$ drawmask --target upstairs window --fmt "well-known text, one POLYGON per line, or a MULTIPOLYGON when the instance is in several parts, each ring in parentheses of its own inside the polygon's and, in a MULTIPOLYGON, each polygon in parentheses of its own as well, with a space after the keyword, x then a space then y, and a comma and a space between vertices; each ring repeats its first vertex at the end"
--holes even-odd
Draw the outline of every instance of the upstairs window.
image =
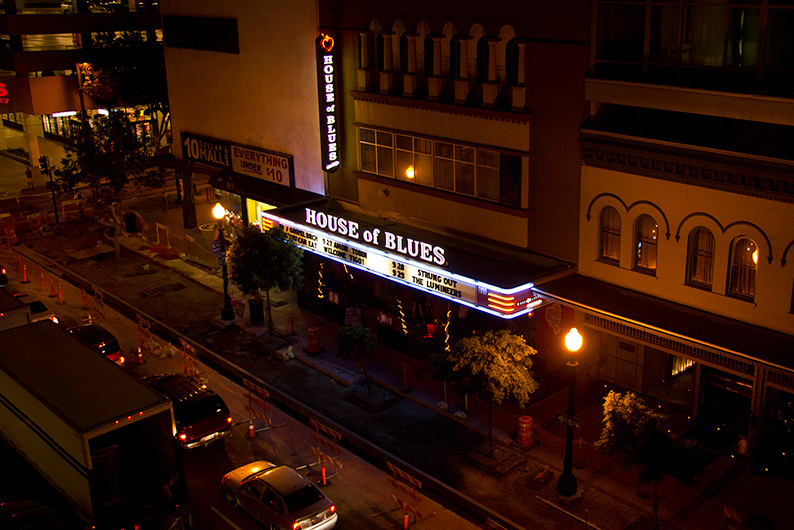
POLYGON ((361 169, 368 172, 385 176, 393 177, 393 134, 361 128, 360 131, 360 141, 361 169))
POLYGON ((735 297, 752 301, 754 297, 755 280, 758 260, 758 248, 754 241, 748 238, 743 237, 737 239, 733 244, 731 251, 731 258, 728 294, 735 297))
POLYGON ((698 287, 711 289, 713 280, 713 274, 715 239, 711 232, 707 228, 699 227, 690 232, 688 244, 688 257, 687 284, 698 287))
POLYGON ((617 210, 611 207, 606 207, 601 211, 600 222, 600 259, 619 265, 620 255, 621 221, 617 210))
POLYGON ((641 215, 637 220, 635 224, 635 244, 634 269, 646 273, 655 274, 657 263, 657 240, 658 226, 652 217, 648 215, 641 215))
POLYGON ((361 127, 359 131, 360 170, 365 172, 498 203, 514 208, 521 206, 522 170, 522 158, 516 155, 455 143, 361 127))

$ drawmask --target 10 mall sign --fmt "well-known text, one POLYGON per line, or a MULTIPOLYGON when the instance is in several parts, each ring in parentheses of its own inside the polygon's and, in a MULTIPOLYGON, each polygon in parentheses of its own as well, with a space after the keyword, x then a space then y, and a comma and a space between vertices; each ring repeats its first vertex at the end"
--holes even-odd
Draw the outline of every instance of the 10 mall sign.
POLYGON ((323 33, 316 39, 317 55, 318 103, 320 114, 320 131, 323 166, 324 171, 333 172, 337 170, 340 164, 339 155, 340 136, 337 127, 338 110, 337 91, 339 71, 334 50, 334 39, 329 35, 323 33))

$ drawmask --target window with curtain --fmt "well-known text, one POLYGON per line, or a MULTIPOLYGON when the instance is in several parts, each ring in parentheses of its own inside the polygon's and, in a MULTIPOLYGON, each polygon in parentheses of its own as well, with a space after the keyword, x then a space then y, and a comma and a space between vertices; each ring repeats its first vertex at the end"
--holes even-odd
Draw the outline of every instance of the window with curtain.
POLYGON ((644 214, 639 217, 635 224, 635 244, 634 267, 637 270, 648 273, 655 274, 657 263, 657 238, 658 226, 652 217, 644 214))
POLYGON ((733 244, 731 252, 730 277, 729 276, 728 294, 735 297, 751 300, 754 298, 754 293, 755 281, 758 259, 758 248, 755 242, 749 238, 742 237, 737 239, 733 244))
POLYGON ((600 232, 600 259, 619 265, 620 254, 621 220, 617 210, 608 206, 603 209, 601 213, 600 232))
POLYGON ((690 232, 688 244, 688 260, 687 283, 696 287, 711 288, 713 281, 713 273, 715 240, 713 235, 707 228, 699 227, 690 232))
POLYGON ((717 79, 722 79, 722 88, 735 88, 756 85, 763 87, 789 86, 794 62, 794 34, 791 30, 794 19, 794 0, 597 0, 596 56, 598 77, 621 79, 683 80, 697 84, 713 85, 717 79), (757 68, 761 75, 752 75, 757 68))

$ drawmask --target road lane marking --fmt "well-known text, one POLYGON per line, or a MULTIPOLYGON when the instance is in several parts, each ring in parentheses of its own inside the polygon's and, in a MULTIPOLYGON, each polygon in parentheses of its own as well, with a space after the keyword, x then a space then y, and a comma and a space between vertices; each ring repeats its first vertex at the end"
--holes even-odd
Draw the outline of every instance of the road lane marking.
POLYGON ((217 507, 212 506, 211 509, 213 511, 219 516, 223 519, 232 527, 237 530, 241 530, 243 529, 234 523, 227 517, 216 508, 217 507))

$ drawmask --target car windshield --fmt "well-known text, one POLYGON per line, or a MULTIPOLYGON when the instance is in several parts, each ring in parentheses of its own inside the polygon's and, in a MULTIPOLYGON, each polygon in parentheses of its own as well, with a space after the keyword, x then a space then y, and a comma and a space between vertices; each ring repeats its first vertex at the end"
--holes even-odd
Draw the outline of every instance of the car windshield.
POLYGON ((324 497, 322 493, 312 484, 308 484, 304 487, 294 491, 286 495, 284 498, 288 511, 292 513, 299 511, 323 499, 324 497))
POLYGON ((218 415, 228 416, 228 409, 222 399, 216 394, 208 394, 204 397, 196 400, 190 400, 175 404, 175 414, 177 423, 191 425, 212 418, 218 415))

